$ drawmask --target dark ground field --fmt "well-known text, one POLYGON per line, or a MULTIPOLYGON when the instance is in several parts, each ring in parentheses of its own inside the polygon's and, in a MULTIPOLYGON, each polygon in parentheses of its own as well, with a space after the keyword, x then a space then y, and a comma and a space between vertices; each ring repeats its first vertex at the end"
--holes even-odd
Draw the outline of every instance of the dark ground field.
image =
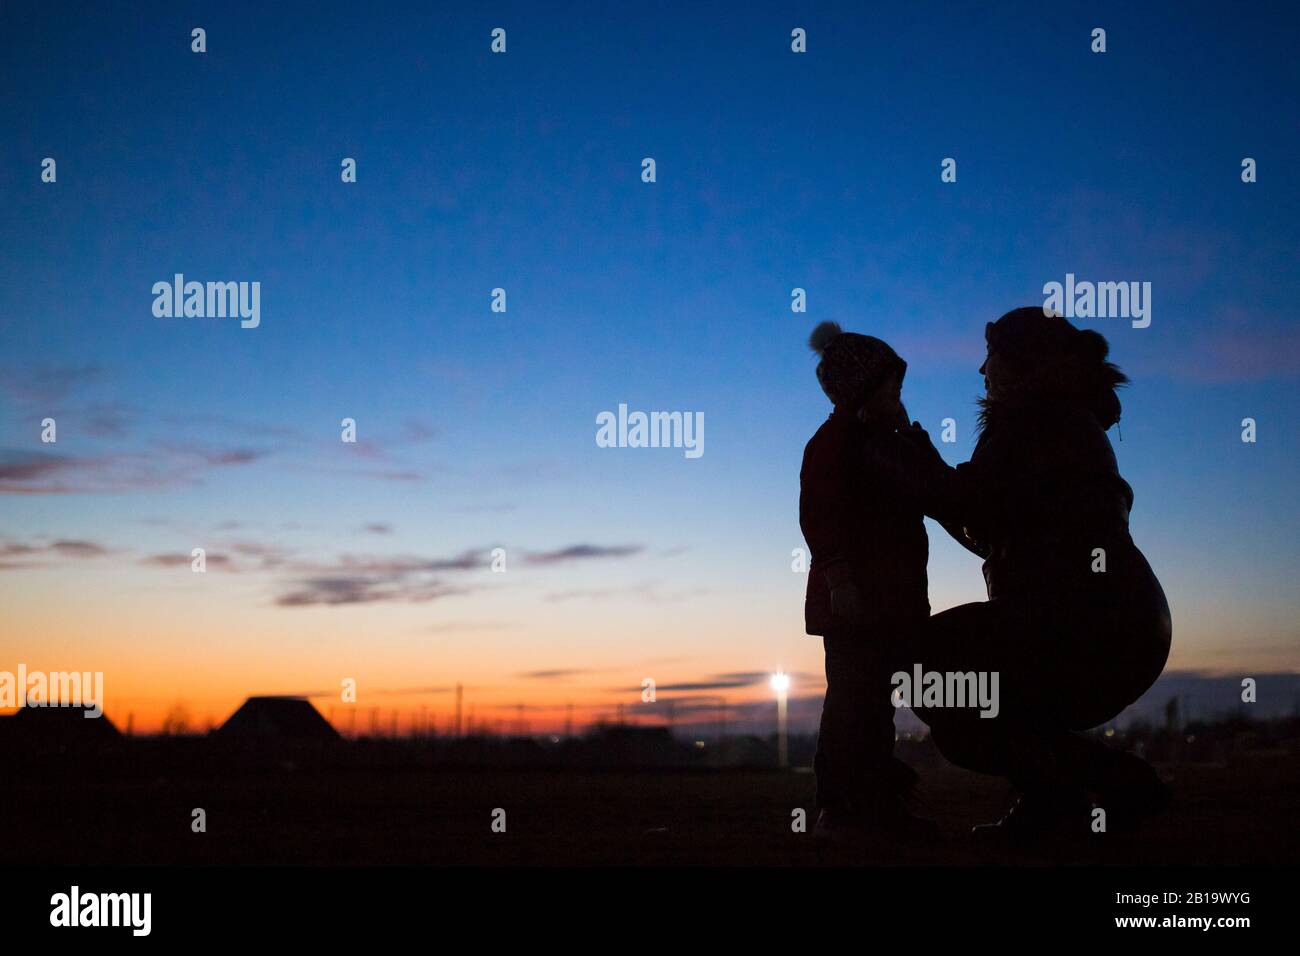
POLYGON ((811 774, 750 771, 431 770, 200 772, 181 778, 61 782, 30 773, 0 781, 0 865, 61 864, 90 865, 135 864, 736 865, 956 864, 1249 865, 1295 864, 1300 846, 1296 821, 1300 803, 1300 757, 1278 754, 1238 758, 1228 764, 1163 768, 1176 793, 1176 806, 1136 835, 1086 834, 1075 844, 1033 853, 975 846, 962 835, 971 824, 1000 816, 1006 796, 1002 783, 946 767, 927 772, 922 786, 928 813, 950 836, 944 844, 850 852, 815 847, 809 834, 791 832, 791 810, 812 807, 811 774), (199 806, 207 811, 207 833, 191 833, 191 810, 199 806), (507 833, 490 832, 491 812, 498 806, 507 812, 507 833))

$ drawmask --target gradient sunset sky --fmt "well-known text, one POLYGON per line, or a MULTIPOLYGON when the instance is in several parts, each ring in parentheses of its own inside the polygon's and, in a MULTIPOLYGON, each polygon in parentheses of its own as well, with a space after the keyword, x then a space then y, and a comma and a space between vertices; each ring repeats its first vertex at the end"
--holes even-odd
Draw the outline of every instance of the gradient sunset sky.
MULTIPOLYGON (((795 675, 796 719, 807 727, 822 691, 820 640, 803 634, 797 495, 801 449, 828 411, 805 338, 824 318, 887 339, 910 363, 903 400, 933 435, 952 416, 959 440, 940 449, 955 464, 972 450, 984 323, 1066 277, 1152 282, 1152 325, 1092 319, 1133 381, 1112 443, 1136 496, 1132 532, 1164 583, 1174 614, 1172 669, 1246 674, 1300 669, 1296 450, 1300 431, 1300 204, 1294 167, 1300 152, 1292 4, 1115 4, 798 4, 318 4, 166 3, 114 6, 9 2, 0 15, 0 669, 104 670, 109 717, 149 731, 180 703, 198 725, 223 720, 247 694, 303 693, 343 725, 340 680, 358 681, 358 726, 399 709, 403 729, 423 705, 446 728, 457 681, 480 720, 515 720, 520 702, 533 731, 615 714, 662 715, 637 705, 648 676, 684 718, 722 698, 768 706, 766 676, 779 667, 795 675), (180 272, 188 279, 261 282, 261 327, 241 330, 237 319, 155 318, 151 286, 180 272), (704 412, 704 451, 597 448, 596 415, 618 408, 704 412), (790 52, 792 28, 808 30, 808 54, 790 52), (508 53, 489 52, 492 28, 507 29, 508 53), (207 548, 208 573, 190 572, 193 547, 207 548), (1258 160, 1258 183, 1241 182, 1242 157, 1258 160), (790 312, 792 288, 807 289, 808 313, 790 312), (357 158, 358 182, 340 182, 342 158, 357 158), (189 51, 193 27, 206 28, 208 53, 189 51), (58 443, 40 443, 43 418, 57 419, 58 443), (958 160, 957 183, 939 182, 944 157, 958 160), (490 311, 492 288, 507 289, 508 313, 490 311), (338 440, 344 417, 358 422, 357 444, 338 440), (57 183, 40 182, 42 158, 57 159, 57 183), (1241 442, 1242 418, 1257 419, 1258 442, 1241 442), (1095 26, 1107 29, 1107 53, 1089 51, 1095 26), (487 568, 494 547, 506 549, 507 573, 487 568), (656 159, 658 182, 641 182, 642 158, 656 159)), ((930 524, 933 610, 985 597, 978 563, 930 524)))

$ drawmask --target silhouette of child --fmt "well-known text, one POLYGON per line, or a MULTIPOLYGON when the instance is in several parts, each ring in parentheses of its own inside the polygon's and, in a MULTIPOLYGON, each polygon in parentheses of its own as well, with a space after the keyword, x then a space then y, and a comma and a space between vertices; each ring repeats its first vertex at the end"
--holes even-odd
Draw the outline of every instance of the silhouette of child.
POLYGON ((813 332, 809 344, 821 358, 816 377, 835 408, 805 447, 800 479, 800 526, 812 555, 805 602, 806 632, 823 637, 827 685, 814 764, 819 815, 814 834, 824 839, 851 839, 865 829, 908 830, 924 828, 906 810, 904 799, 916 781, 915 773, 893 757, 894 733, 891 676, 902 664, 904 651, 929 615, 927 584, 928 542, 921 509, 867 471, 865 449, 908 423, 899 395, 907 365, 886 343, 874 337, 844 332, 834 322, 823 322, 813 332))

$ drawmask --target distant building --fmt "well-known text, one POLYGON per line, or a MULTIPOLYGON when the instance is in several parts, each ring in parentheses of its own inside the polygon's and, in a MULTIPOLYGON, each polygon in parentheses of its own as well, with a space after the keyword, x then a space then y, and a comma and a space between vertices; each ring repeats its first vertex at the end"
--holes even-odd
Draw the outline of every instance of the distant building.
POLYGON ((75 707, 27 705, 21 708, 10 717, 0 718, 0 744, 36 751, 59 752, 96 749, 117 743, 122 735, 107 717, 87 718, 83 708, 75 707))
POLYGON ((306 698, 289 697, 257 696, 248 698, 244 703, 214 734, 217 740, 244 743, 275 743, 280 742, 305 743, 339 741, 339 734, 306 698))
POLYGON ((660 726, 638 726, 622 724, 598 725, 589 736, 582 741, 579 748, 583 762, 595 765, 630 766, 667 766, 676 763, 679 758, 679 747, 668 728, 660 726))

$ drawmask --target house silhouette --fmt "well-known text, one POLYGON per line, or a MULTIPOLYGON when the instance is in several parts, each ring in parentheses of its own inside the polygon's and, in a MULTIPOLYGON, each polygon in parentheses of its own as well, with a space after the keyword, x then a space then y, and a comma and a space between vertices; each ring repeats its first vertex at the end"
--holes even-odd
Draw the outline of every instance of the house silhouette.
POLYGON ((48 753, 95 750, 121 741, 121 734, 107 717, 87 718, 85 708, 75 707, 26 705, 11 716, 0 719, 0 746, 19 748, 48 753))
POLYGON ((282 742, 303 743, 339 741, 339 734, 307 699, 298 697, 268 696, 255 696, 247 699, 214 734, 218 740, 240 743, 263 743, 282 742))

